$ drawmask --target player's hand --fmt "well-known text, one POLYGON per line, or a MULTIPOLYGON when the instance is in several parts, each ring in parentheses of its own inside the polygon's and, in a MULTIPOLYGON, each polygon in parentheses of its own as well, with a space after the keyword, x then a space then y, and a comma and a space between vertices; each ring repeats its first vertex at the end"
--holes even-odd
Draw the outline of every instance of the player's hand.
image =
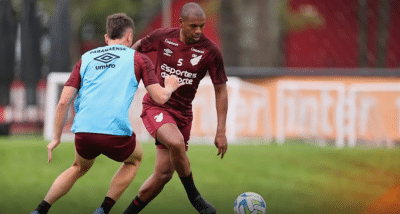
POLYGON ((60 143, 60 140, 56 139, 54 139, 47 145, 48 155, 48 163, 50 163, 52 159, 52 153, 53 149, 57 147, 60 143))
POLYGON ((225 134, 217 134, 215 138, 215 145, 218 149, 218 153, 217 156, 220 155, 221 155, 221 159, 223 158, 227 150, 227 139, 225 134))
POLYGON ((173 75, 169 75, 165 76, 164 82, 165 88, 169 88, 173 91, 174 91, 181 86, 185 84, 181 83, 179 83, 179 78, 177 76, 173 75))

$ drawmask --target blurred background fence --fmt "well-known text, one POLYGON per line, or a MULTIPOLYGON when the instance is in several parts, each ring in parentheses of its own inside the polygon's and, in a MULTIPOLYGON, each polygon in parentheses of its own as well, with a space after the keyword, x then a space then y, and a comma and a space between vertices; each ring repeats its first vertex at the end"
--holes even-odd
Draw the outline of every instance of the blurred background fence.
MULTIPOLYGON (((258 139, 265 143, 275 139, 281 143, 290 138, 301 139, 321 145, 353 146, 358 145, 395 147, 400 139, 400 89, 399 85, 400 63, 400 0, 197 0, 203 7, 207 16, 205 34, 221 47, 228 76, 238 78, 264 92, 265 96, 247 95, 229 99, 239 105, 229 108, 228 121, 237 124, 230 139, 258 139), (238 122, 229 118, 240 115, 238 122), (252 101, 247 97, 255 97, 252 101)), ((86 1, 66 0, 55 1, 45 0, 0 0, 0 133, 6 135, 25 133, 43 133, 46 104, 50 98, 46 96, 48 74, 52 72, 69 73, 81 54, 93 48, 104 45, 105 23, 106 16, 112 13, 123 12, 135 19, 136 31, 135 36, 136 40, 159 27, 178 26, 179 10, 186 0, 148 0, 122 1, 90 0, 86 1)), ((213 136, 213 132, 206 133, 199 129, 205 125, 195 123, 193 133, 197 137, 213 136)), ((210 128, 216 122, 209 116, 210 128)), ((199 110, 197 118, 206 117, 199 110)), ((150 59, 155 60, 155 54, 149 54, 150 59)), ((249 93, 237 88, 237 93, 249 93)))

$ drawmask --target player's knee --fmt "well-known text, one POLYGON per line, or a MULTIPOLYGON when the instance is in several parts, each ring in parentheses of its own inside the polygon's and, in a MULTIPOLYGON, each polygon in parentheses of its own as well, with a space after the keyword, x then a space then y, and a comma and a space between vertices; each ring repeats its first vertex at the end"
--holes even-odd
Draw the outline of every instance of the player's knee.
POLYGON ((172 179, 173 175, 173 173, 165 172, 167 173, 163 173, 159 174, 158 178, 159 182, 163 183, 167 183, 168 182, 172 179))
POLYGON ((91 167, 91 165, 89 164, 79 164, 75 162, 72 167, 74 167, 77 171, 79 175, 80 173, 80 176, 84 175, 91 167))
POLYGON ((143 158, 144 154, 143 156, 143 151, 141 150, 139 151, 138 151, 136 156, 135 157, 135 161, 140 164, 142 162, 143 158))
POLYGON ((135 156, 135 160, 139 163, 141 163, 143 158, 143 153, 144 155, 142 147, 138 140, 136 138, 136 147, 134 152, 135 156))
POLYGON ((129 164, 138 165, 142 162, 143 156, 143 151, 141 150, 135 150, 124 162, 125 164, 129 164))
POLYGON ((183 137, 182 138, 172 139, 174 140, 169 140, 167 147, 170 149, 178 150, 185 149, 185 145, 183 137))

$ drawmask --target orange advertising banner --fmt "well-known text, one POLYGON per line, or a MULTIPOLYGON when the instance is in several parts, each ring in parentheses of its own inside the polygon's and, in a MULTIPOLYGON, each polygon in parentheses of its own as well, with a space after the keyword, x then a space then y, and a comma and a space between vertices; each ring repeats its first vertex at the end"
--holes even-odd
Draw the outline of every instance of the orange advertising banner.
POLYGON ((400 78, 388 77, 345 77, 329 76, 311 77, 304 76, 293 77, 284 76, 280 77, 257 79, 247 79, 248 82, 265 87, 269 91, 271 107, 272 129, 273 136, 281 143, 290 138, 305 139, 320 145, 334 144, 340 147, 345 146, 380 146, 393 147, 400 139, 400 78))

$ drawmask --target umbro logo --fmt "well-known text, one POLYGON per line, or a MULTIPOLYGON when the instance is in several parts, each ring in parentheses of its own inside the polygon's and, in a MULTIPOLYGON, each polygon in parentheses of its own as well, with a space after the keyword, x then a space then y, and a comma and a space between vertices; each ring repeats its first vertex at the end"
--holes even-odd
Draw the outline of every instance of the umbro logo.
POLYGON ((161 122, 163 119, 163 113, 159 113, 161 114, 154 116, 154 118, 156 121, 157 122, 161 122))
POLYGON ((94 58, 94 60, 96 60, 107 64, 108 63, 118 58, 121 58, 118 56, 110 53, 107 53, 103 54, 99 56, 94 58))
POLYGON ((168 56, 172 56, 170 55, 174 52, 172 50, 168 49, 164 49, 164 55, 168 56))
POLYGON ((202 57, 202 55, 196 56, 198 55, 193 54, 192 57, 193 57, 190 61, 190 63, 194 66, 198 64, 202 57))

